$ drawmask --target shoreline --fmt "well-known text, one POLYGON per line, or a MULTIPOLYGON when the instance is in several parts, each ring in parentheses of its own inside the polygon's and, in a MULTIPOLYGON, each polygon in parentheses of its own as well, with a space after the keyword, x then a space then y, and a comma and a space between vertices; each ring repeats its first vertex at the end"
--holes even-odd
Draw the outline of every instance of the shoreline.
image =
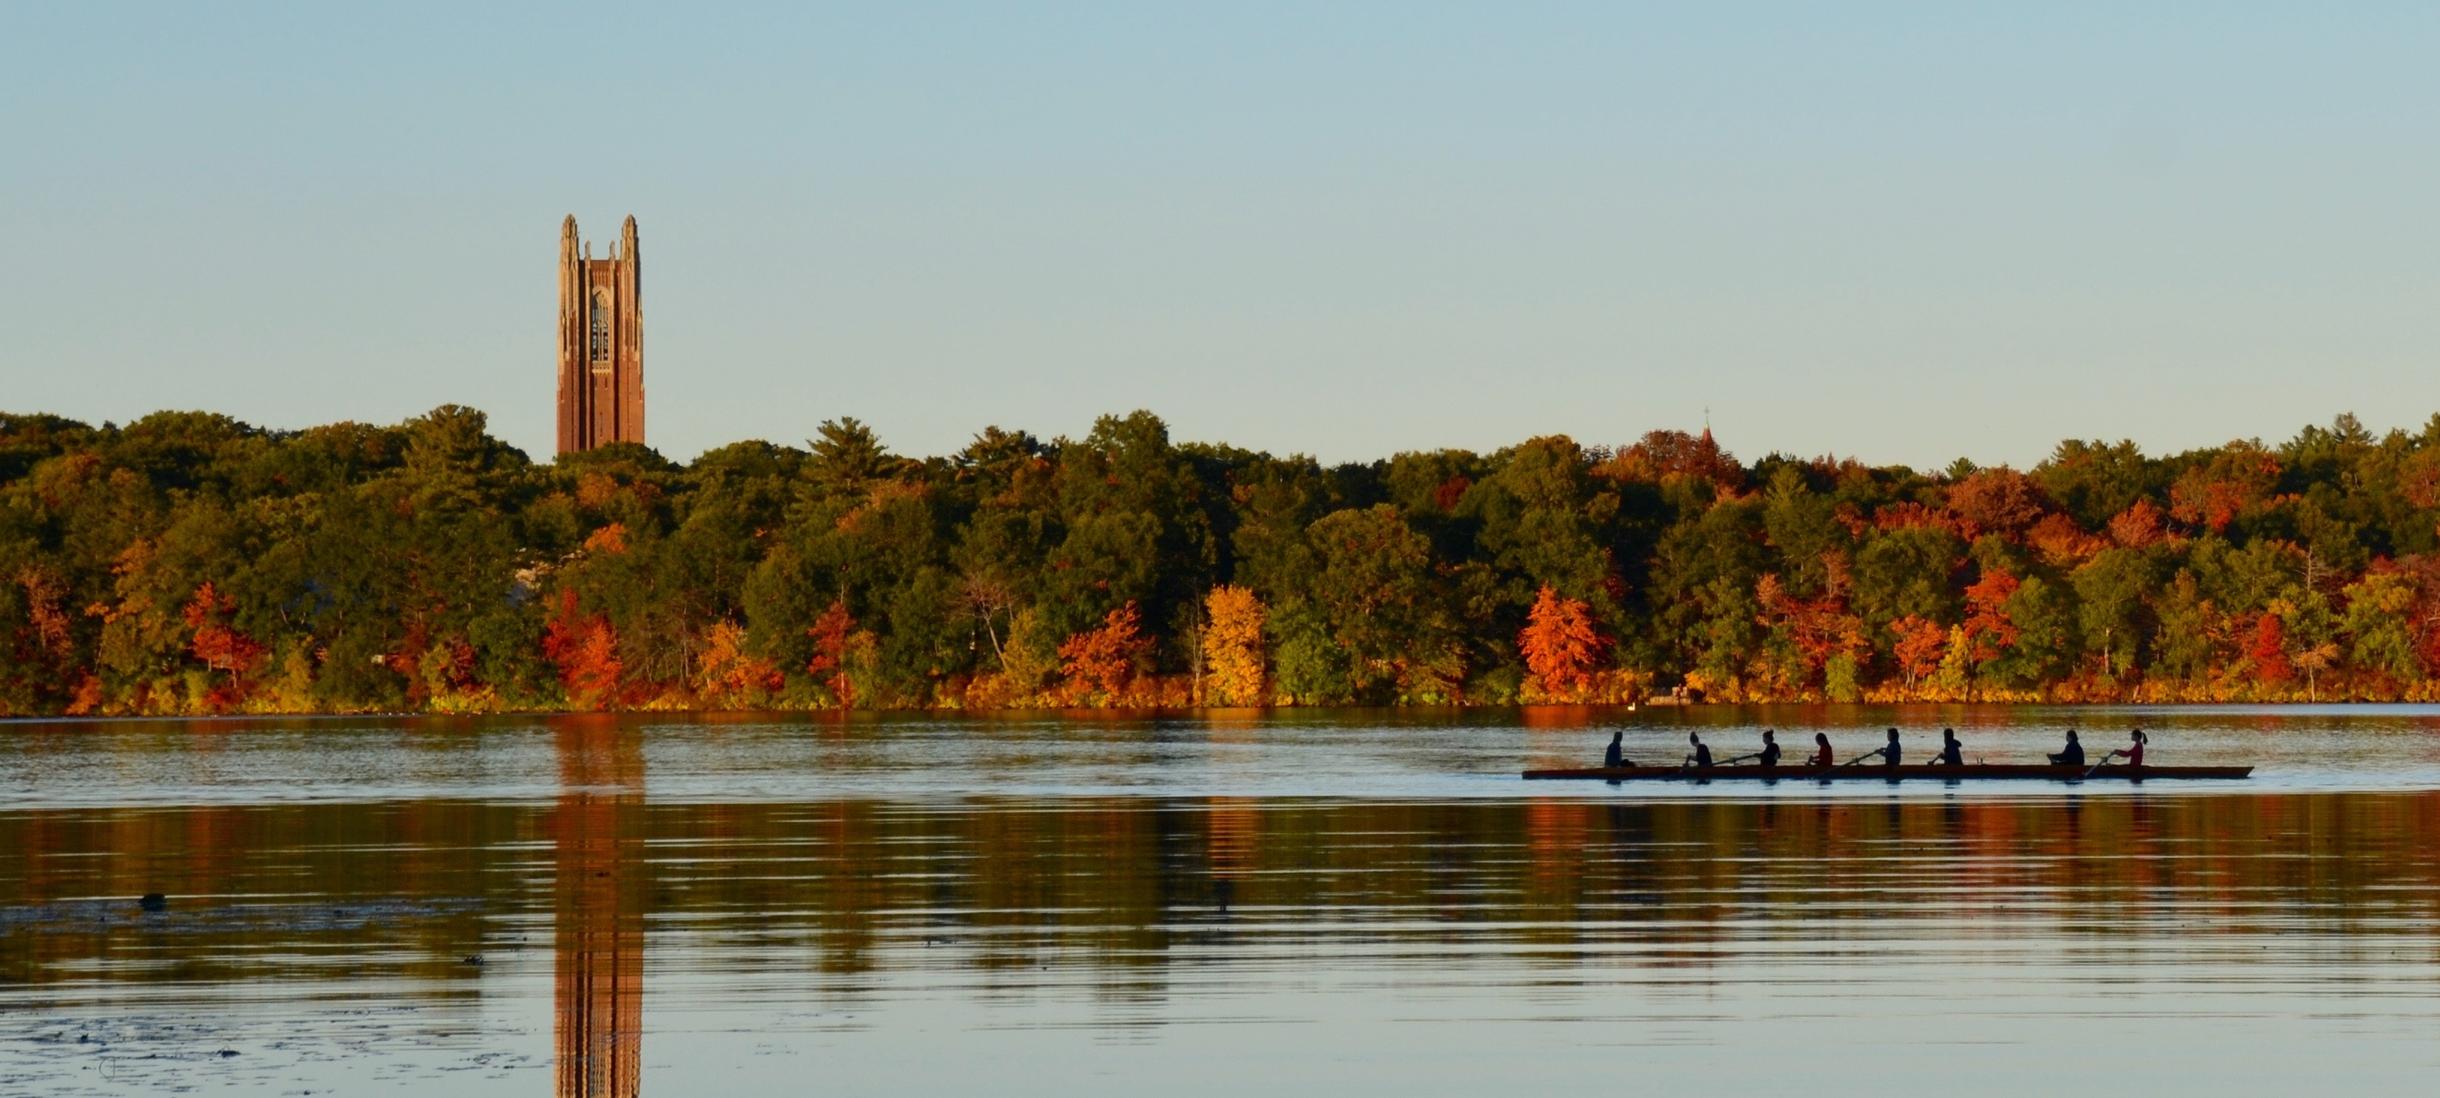
POLYGON ((827 723, 918 717, 1000 720, 1150 720, 1204 716, 1251 717, 1298 713, 1327 714, 1368 713, 1423 716, 1471 713, 1511 713, 1532 716, 1633 714, 1650 711, 1700 713, 1754 710, 1954 711, 2039 709, 2176 712, 2338 710, 2440 708, 2436 701, 2347 699, 2307 701, 1904 701, 1801 701, 1630 703, 1500 703, 1433 705, 1189 706, 1030 708, 693 709, 689 708, 596 710, 548 709, 507 709, 479 712, 388 710, 179 714, 0 715, 0 730, 15 726, 122 723, 378 720, 483 720, 513 718, 625 720, 661 717, 729 721, 758 718, 805 718, 827 723))

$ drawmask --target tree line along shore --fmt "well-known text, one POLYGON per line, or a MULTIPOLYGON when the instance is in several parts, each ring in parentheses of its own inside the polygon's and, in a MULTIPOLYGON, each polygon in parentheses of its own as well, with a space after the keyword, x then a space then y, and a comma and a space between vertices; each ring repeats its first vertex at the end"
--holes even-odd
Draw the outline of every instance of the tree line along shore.
POLYGON ((2416 431, 2374 435, 2348 416, 2275 445, 2249 440, 2157 458, 2130 443, 2066 442, 2029 471, 1959 462, 1939 472, 1776 454, 1743 464, 1703 432, 1654 431, 1617 448, 1542 436, 1490 454, 1444 449, 1339 466, 1204 443, 1177 444, 1151 413, 1104 417, 1080 440, 989 428, 949 457, 900 457, 853 418, 825 422, 803 448, 740 441, 680 465, 626 443, 541 464, 490 435, 482 412, 450 405, 404 423, 267 431, 213 413, 167 412, 100 428, 49 415, 0 414, 0 715, 652 709, 970 708, 1791 701, 2440 701, 2440 414, 2416 431))

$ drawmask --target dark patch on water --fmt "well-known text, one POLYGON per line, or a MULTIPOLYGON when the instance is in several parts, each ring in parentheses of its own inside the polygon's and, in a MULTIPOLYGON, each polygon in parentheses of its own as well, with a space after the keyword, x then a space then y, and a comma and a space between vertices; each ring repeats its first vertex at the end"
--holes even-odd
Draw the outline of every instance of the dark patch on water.
POLYGON ((18 932, 92 934, 114 933, 175 934, 346 933, 390 926, 409 921, 482 911, 482 901, 470 898, 380 900, 339 904, 292 903, 278 904, 186 902, 172 908, 149 910, 132 901, 89 899, 0 907, 0 935, 18 932))

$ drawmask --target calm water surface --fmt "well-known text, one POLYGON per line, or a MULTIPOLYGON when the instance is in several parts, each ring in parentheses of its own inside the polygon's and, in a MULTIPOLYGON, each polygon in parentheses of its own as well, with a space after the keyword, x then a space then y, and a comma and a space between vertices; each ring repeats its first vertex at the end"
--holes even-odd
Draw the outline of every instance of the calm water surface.
POLYGON ((1859 709, 1219 714, 1152 720, 701 718, 0 723, 0 1093, 629 1094, 990 1093, 1498 1092, 1549 1084, 1696 1091, 1852 1093, 1938 1085, 1977 1092, 2292 1091, 2305 1086, 2427 1091, 2440 1062, 2440 707, 2261 709, 1859 709), (2228 783, 1662 786, 1519 782, 1520 768, 1593 762, 1614 723, 1636 757, 1672 759, 1693 727, 1725 755, 1747 751, 1767 723, 1794 747, 1826 728, 1847 757, 1888 724, 1961 730, 1969 758, 2033 761, 2072 722, 2098 750, 2142 723, 2158 762, 2252 762, 2256 779, 2228 783))

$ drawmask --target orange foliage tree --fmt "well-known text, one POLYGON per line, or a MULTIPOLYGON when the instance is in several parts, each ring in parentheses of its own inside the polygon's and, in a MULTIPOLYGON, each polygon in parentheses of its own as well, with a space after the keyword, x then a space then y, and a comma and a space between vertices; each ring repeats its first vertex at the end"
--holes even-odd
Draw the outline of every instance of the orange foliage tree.
POLYGON ((747 630, 735 621, 723 619, 711 626, 705 634, 703 651, 698 667, 696 688, 699 700, 708 705, 734 707, 759 703, 783 687, 784 679, 773 661, 751 655, 745 649, 747 630))
POLYGON ((1064 682, 1060 693, 1065 704, 1120 704, 1148 660, 1153 645, 1150 639, 1141 635, 1139 612, 1133 601, 1108 613, 1101 627, 1070 636, 1058 649, 1064 682))
POLYGON ((2056 567, 2072 567, 2087 561, 2109 546, 2109 542, 2085 531, 2069 516, 2059 513, 2051 513, 2036 521, 2025 535, 2025 542, 2040 552, 2045 560, 2056 567))
POLYGON ((20 570, 16 578, 24 592, 29 621, 33 628, 38 646, 46 652, 63 657, 72 655, 69 618, 60 606, 61 593, 59 581, 47 570, 27 565, 20 570))
POLYGON ((813 641, 814 652, 806 669, 830 695, 833 704, 840 709, 852 708, 856 699, 856 686, 850 665, 852 653, 858 641, 854 619, 841 599, 834 599, 807 632, 813 641))
POLYGON ((245 680, 262 664, 267 647, 229 625, 228 619, 235 609, 235 600, 218 592, 212 583, 201 584, 183 610, 183 620, 192 632, 190 651, 210 669, 227 675, 226 681, 214 685, 206 701, 215 711, 230 708, 243 701, 245 680))
POLYGON ((1889 627, 1894 638, 1893 655, 1906 689, 1913 690, 1917 683, 1937 669, 1945 652, 1949 630, 1938 623, 1915 615, 1907 615, 1891 623, 1889 627))
POLYGON ((2141 548, 2165 539, 2164 515, 2151 501, 2139 499, 2109 522, 2110 537, 2119 545, 2131 548, 2141 548))
POLYGON ((1218 705, 1259 705, 1267 699, 1263 637, 1266 607, 1252 589, 1231 584, 1213 587, 1206 597, 1205 607, 1209 622, 1204 634, 1203 655, 1209 681, 1206 691, 1208 703, 1218 705))
POLYGON ((584 550, 614 555, 625 553, 628 547, 627 530, 623 523, 612 522, 589 533, 583 544, 584 550))
POLYGON ((557 607, 546 622, 543 643, 545 658, 557 669, 571 708, 591 711, 615 702, 623 674, 615 629, 605 615, 581 613, 574 590, 561 590, 557 607))
POLYGON ((2043 515, 2044 499, 2039 488, 2024 474, 2002 467, 1977 471, 1949 488, 1948 507, 1961 523, 1968 540, 1982 533, 1998 533, 2012 537, 2022 532, 2043 515))
POLYGON ((2005 571, 1994 569, 1985 572, 1979 580, 1966 589, 1967 615, 1963 627, 1970 646, 1970 658, 1975 665, 1988 663, 2002 655, 2016 644, 2020 632, 2007 613, 2007 604, 2022 584, 2017 577, 2005 571))
POLYGON ((1542 585, 1528 615, 1528 623, 1518 636, 1518 643, 1533 684, 1543 698, 1551 700, 1579 700, 1586 692, 1598 667, 1602 640, 1586 601, 1560 597, 1550 585, 1542 585))

